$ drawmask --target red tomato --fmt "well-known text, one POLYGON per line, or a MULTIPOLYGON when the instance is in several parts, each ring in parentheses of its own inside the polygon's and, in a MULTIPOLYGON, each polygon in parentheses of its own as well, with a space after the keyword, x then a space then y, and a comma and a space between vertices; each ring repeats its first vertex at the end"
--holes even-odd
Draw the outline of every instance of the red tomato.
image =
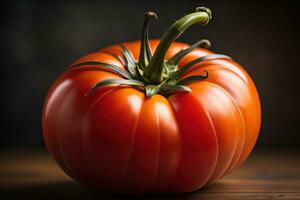
MULTIPOLYGON (((87 55, 77 61, 60 76, 53 84, 48 94, 44 105, 43 116, 43 132, 45 141, 49 151, 60 167, 70 176, 81 183, 102 190, 121 193, 178 192, 186 192, 198 189, 205 185, 212 183, 237 167, 247 158, 254 146, 258 136, 261 120, 261 113, 259 97, 254 84, 250 77, 240 65, 225 56, 207 57, 215 54, 203 48, 190 48, 186 54, 181 56, 180 63, 176 62, 175 71, 170 72, 156 73, 157 77, 152 75, 160 62, 152 63, 152 59, 162 56, 165 63, 184 49, 188 49, 189 45, 177 42, 171 42, 164 52, 158 45, 166 45, 167 39, 157 40, 151 40, 148 45, 147 30, 149 17, 154 15, 147 13, 143 36, 147 36, 145 40, 127 43, 123 43, 124 47, 115 45, 87 55), (107 63, 116 66, 126 72, 130 71, 127 57, 127 62, 123 63, 124 59, 120 59, 124 51, 131 51, 135 61, 141 57, 140 53, 145 55, 146 48, 156 50, 153 56, 150 51, 150 63, 145 58, 134 67, 144 65, 140 79, 135 78, 146 85, 142 88, 137 84, 130 85, 113 82, 109 85, 96 86, 103 81, 112 79, 127 80, 119 74, 106 68, 107 63), (196 63, 182 74, 179 80, 166 81, 171 74, 199 58, 208 58, 196 63), (174 89, 173 81, 178 85, 186 83, 184 87, 174 89), (158 89, 155 87, 164 82, 171 83, 158 89), (147 85, 151 85, 152 89, 147 88, 149 93, 145 94, 145 89, 147 85), (192 76, 198 76, 196 80, 184 79, 192 76)), ((206 24, 210 13, 202 8, 196 14, 202 14, 199 23, 206 24)), ((187 19, 185 15, 181 22, 187 19)))

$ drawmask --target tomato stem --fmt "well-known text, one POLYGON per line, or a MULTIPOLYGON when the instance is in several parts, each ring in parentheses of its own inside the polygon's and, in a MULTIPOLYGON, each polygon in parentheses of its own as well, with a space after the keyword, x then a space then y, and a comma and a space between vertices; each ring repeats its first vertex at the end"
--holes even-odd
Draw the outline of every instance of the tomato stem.
POLYGON ((196 12, 190 14, 185 16, 173 24, 167 31, 163 36, 149 64, 146 68, 144 74, 145 77, 150 80, 151 83, 159 83, 163 81, 163 76, 162 76, 164 69, 165 61, 165 57, 167 52, 171 45, 187 28, 196 23, 201 23, 199 24, 205 25, 208 23, 211 18, 211 11, 207 8, 203 7, 199 7, 196 12))

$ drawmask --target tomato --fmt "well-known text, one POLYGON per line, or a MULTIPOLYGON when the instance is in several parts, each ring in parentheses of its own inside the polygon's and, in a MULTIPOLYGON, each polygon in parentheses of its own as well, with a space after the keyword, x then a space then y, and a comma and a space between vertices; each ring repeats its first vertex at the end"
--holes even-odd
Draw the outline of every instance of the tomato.
POLYGON ((206 24, 211 16, 210 10, 201 7, 197 12, 188 15, 174 23, 161 40, 148 40, 148 26, 150 17, 155 17, 154 13, 146 13, 141 41, 128 42, 108 47, 87 55, 73 63, 53 84, 46 98, 43 111, 43 134, 48 150, 61 168, 70 176, 79 182, 91 187, 106 191, 132 194, 136 193, 187 192, 195 190, 212 183, 236 168, 248 157, 256 142, 259 132, 261 120, 260 100, 253 81, 243 68, 229 57, 211 52, 205 48, 210 44, 204 39, 192 46, 174 41, 188 26, 195 23, 206 24))

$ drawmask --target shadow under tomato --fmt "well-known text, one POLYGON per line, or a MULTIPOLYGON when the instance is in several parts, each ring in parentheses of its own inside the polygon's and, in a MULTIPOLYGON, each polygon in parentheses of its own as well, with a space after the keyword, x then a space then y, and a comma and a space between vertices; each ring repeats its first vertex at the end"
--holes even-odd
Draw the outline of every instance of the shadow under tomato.
POLYGON ((191 193, 179 194, 151 194, 131 196, 127 195, 116 195, 103 193, 95 190, 92 190, 77 183, 72 181, 66 181, 64 182, 59 182, 19 187, 1 189, 0 196, 1 199, 12 199, 16 200, 21 199, 57 199, 94 199, 101 200, 103 199, 108 200, 112 200, 123 199, 121 200, 134 199, 164 200, 166 199, 179 200, 190 199, 188 200, 205 199, 210 199, 214 187, 220 187, 220 183, 191 193))

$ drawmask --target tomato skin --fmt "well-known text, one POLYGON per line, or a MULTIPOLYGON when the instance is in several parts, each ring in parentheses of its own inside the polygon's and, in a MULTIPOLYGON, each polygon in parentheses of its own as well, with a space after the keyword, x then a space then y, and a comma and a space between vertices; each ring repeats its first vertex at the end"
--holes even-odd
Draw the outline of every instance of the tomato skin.
MULTIPOLYGON (((43 111, 43 134, 45 142, 50 153, 61 168, 70 176, 81 183, 106 191, 122 193, 179 192, 187 192, 195 190, 212 183, 237 167, 248 157, 256 142, 259 132, 261 120, 261 112, 259 96, 252 80, 245 70, 234 61, 219 59, 199 63, 185 75, 202 74, 204 69, 210 73, 207 80, 190 84, 191 93, 176 93, 167 97, 157 94, 149 98, 142 92, 128 86, 107 86, 96 90, 89 95, 85 95, 94 84, 102 80, 121 77, 110 72, 97 70, 96 66, 84 66, 76 68, 70 68, 61 75, 53 84, 47 96, 43 111)), ((75 62, 96 61, 111 63, 125 69, 121 62, 114 55, 118 54, 117 46, 111 46, 91 54, 87 55, 75 62)), ((179 67, 203 55, 212 54, 209 50, 199 48, 185 56, 179 63, 179 67)), ((182 49, 190 46, 184 43, 174 42, 168 52, 167 59, 182 49)), ((123 43, 133 54, 137 60, 139 53, 140 41, 128 43, 123 43)), ((150 40, 150 45, 154 50, 160 40, 150 40)))

